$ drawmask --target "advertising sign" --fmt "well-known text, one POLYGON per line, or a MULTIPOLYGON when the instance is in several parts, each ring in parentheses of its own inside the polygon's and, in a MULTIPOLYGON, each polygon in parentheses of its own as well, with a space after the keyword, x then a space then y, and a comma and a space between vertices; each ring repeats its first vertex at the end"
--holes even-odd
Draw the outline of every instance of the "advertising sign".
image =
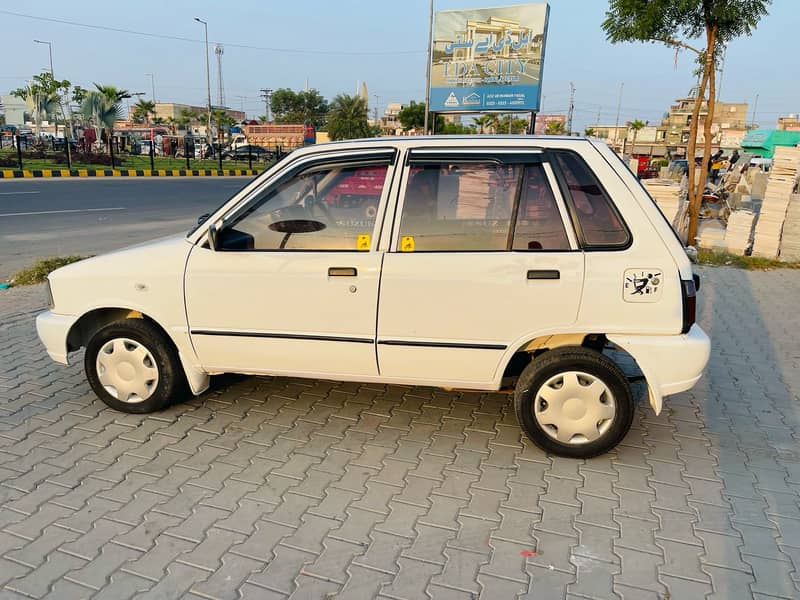
POLYGON ((435 18, 431 66, 430 111, 435 112, 538 111, 540 103, 542 70, 549 12, 549 7, 545 2, 492 8, 437 11, 435 18))

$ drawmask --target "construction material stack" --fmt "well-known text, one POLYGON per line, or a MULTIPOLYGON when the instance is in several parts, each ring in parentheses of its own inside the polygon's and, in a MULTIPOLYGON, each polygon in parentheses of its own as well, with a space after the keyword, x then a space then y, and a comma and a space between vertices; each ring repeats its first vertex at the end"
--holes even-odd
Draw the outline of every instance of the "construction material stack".
POLYGON ((792 147, 777 147, 775 153, 759 216, 755 230, 752 255, 772 259, 777 258, 780 249, 782 232, 788 209, 790 198, 796 186, 800 161, 800 148, 792 147))
POLYGON ((750 246, 752 237, 753 227, 755 216, 753 212, 748 210, 738 210, 730 213, 725 234, 725 246, 727 251, 732 254, 740 255, 744 255, 750 246))
POLYGON ((685 236, 684 232, 687 209, 687 203, 685 199, 685 192, 677 182, 663 179, 644 179, 642 183, 656 203, 662 212, 678 234, 685 236))
POLYGON ((780 251, 780 257, 781 261, 794 262, 800 261, 800 194, 793 194, 790 200, 782 236, 780 251))

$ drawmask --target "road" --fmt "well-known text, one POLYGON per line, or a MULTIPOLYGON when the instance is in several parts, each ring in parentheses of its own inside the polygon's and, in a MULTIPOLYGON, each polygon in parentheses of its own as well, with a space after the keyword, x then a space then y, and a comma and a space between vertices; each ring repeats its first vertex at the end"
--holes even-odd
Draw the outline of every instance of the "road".
POLYGON ((0 282, 40 257, 73 254, 98 254, 155 238, 186 231, 195 223, 198 216, 220 205, 248 182, 248 177, 214 178, 53 179, 11 180, 0 182, 0 282))

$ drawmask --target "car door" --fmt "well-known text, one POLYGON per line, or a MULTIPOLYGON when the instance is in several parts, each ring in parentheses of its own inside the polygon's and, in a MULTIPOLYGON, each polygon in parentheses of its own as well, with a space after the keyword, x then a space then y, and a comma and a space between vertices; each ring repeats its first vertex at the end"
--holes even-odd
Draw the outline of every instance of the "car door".
POLYGON ((412 149, 405 167, 391 250, 384 256, 378 316, 378 358, 381 376, 433 384, 490 389, 500 377, 501 360, 508 350, 535 332, 550 333, 576 321, 583 283, 584 263, 551 167, 542 152, 521 150, 497 151, 460 151, 412 149))
POLYGON ((373 242, 383 214, 396 153, 393 148, 366 152, 328 153, 322 158, 301 159, 287 166, 284 173, 228 214, 219 227, 215 252, 208 243, 196 245, 189 256, 185 278, 186 309, 192 341, 202 366, 210 372, 242 372, 354 378, 377 375, 375 349, 376 309, 381 256, 373 242))

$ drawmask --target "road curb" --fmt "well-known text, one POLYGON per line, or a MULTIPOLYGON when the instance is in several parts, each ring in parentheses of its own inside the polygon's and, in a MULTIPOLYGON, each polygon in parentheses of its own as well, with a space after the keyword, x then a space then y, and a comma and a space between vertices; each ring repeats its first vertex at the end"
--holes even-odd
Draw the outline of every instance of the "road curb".
POLYGON ((10 170, 0 170, 0 179, 36 178, 101 177, 200 177, 223 176, 254 176, 261 172, 254 169, 158 169, 154 170, 128 169, 37 169, 10 170))

